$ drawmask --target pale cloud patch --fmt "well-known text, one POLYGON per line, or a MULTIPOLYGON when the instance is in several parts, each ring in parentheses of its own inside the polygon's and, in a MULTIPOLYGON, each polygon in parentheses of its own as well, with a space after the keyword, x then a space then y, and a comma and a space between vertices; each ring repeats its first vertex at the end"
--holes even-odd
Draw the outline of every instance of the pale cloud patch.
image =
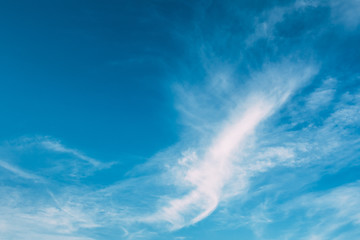
POLYGON ((308 230, 305 237, 299 239, 307 239, 311 238, 318 239, 334 239, 334 235, 338 239, 346 239, 346 236, 351 236, 354 231, 356 232, 356 226, 360 224, 360 193, 359 182, 355 183, 346 185, 330 190, 326 192, 309 194, 301 197, 285 205, 286 207, 286 211, 298 209, 303 209, 306 213, 305 217, 310 221, 314 221, 314 224, 308 230), (354 227, 345 232, 336 232, 343 227, 350 224, 354 226, 354 227))
POLYGON ((248 47, 252 46, 257 40, 265 39, 270 41, 275 40, 277 36, 275 35, 276 25, 284 21, 286 16, 286 15, 294 13, 297 11, 305 11, 309 8, 314 8, 318 7, 323 4, 317 0, 298 0, 293 3, 287 5, 281 6, 277 6, 273 8, 264 11, 260 16, 255 19, 255 25, 254 32, 248 36, 245 42, 248 47))
POLYGON ((276 7, 267 12, 263 13, 263 19, 262 21, 259 17, 256 21, 256 25, 254 33, 249 36, 246 40, 246 42, 247 46, 251 46, 258 40, 265 38, 269 40, 273 40, 274 36, 273 34, 276 24, 282 22, 284 18, 284 16, 288 10, 288 8, 286 7, 276 7))
POLYGON ((78 229, 90 229, 100 226, 94 222, 94 215, 90 213, 86 213, 81 205, 72 205, 68 203, 64 205, 55 204, 43 188, 49 188, 45 185, 35 186, 31 189, 24 187, 23 188, 1 187, 0 190, 3 197, 0 202, 1 204, 0 210, 2 214, 0 218, 0 235, 7 239, 11 239, 15 238, 20 239, 75 239, 84 240, 93 238, 82 237, 77 234, 78 229))
POLYGON ((330 79, 325 80, 321 87, 317 88, 314 92, 313 91, 307 99, 306 106, 308 109, 315 110, 327 105, 333 100, 336 89, 336 80, 332 78, 328 78, 330 79))
POLYGON ((345 1, 341 0, 332 0, 330 2, 332 13, 332 17, 335 22, 343 24, 347 29, 353 30, 357 28, 360 22, 360 0, 349 0, 345 1))

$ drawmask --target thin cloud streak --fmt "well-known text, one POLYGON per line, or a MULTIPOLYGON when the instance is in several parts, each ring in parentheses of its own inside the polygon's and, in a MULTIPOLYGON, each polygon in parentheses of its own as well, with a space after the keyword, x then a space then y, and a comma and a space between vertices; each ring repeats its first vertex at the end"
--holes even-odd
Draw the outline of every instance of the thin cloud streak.
POLYGON ((102 163, 96 160, 85 155, 74 149, 67 148, 60 143, 56 141, 52 141, 47 139, 43 140, 41 140, 39 144, 45 148, 49 150, 62 153, 66 153, 71 154, 78 158, 88 162, 89 163, 96 167, 100 166, 102 163))
POLYGON ((0 160, 0 167, 1 167, 12 173, 17 176, 22 178, 32 180, 37 182, 41 181, 45 181, 42 178, 34 174, 30 173, 27 172, 5 161, 0 160))

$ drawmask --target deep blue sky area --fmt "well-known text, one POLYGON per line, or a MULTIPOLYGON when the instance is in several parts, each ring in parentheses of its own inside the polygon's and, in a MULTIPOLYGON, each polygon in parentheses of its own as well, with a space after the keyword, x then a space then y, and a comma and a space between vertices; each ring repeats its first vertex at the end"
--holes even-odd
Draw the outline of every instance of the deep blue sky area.
MULTIPOLYGON (((120 152, 148 156, 158 149, 173 143, 177 138, 176 114, 169 103, 173 99, 168 93, 170 86, 168 78, 169 69, 176 67, 176 61, 170 52, 180 58, 185 49, 169 32, 169 27, 159 16, 155 16, 155 11, 165 11, 166 5, 155 7, 152 3, 108 1, 103 3, 92 1, 43 1, 25 2, 2 2, 1 7, 1 26, 3 30, 1 62, 2 73, 1 101, 2 125, 7 126, 3 131, 2 140, 20 135, 48 135, 55 136, 70 144, 75 144, 96 153, 98 149, 103 149, 113 157, 120 152), (156 136, 156 141, 147 142, 148 136, 156 136)), ((189 10, 184 9, 183 16, 190 15, 189 10)), ((184 7, 180 2, 169 8, 177 6, 184 7)))
POLYGON ((93 0, 5 1, 0 1, 0 240, 51 240, 233 240, 351 240, 360 238, 360 7, 360 0, 201 0, 189 1, 167 0, 97 1, 93 0))

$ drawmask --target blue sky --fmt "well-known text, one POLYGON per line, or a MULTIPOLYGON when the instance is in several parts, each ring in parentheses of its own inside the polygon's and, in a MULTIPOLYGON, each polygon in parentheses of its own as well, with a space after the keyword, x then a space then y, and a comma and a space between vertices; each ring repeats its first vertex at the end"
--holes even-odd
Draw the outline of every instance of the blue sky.
POLYGON ((360 238, 360 20, 360 0, 324 0, 266 1, 262 0, 182 1, 169 0, 139 1, 39 1, 1 1, 0 6, 0 173, 0 239, 79 240, 172 240, 222 239, 233 240, 344 240, 360 238))

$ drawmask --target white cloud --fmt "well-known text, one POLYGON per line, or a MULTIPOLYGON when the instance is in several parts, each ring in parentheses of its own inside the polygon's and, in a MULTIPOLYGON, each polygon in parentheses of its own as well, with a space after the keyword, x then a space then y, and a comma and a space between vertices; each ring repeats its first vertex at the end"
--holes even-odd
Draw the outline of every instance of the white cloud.
MULTIPOLYGON (((206 143, 186 152, 183 157, 178 157, 179 160, 170 167, 167 179, 172 178, 175 186, 187 190, 186 194, 166 198, 155 213, 146 216, 140 217, 140 221, 151 223, 167 222, 172 231, 199 222, 208 216, 216 209, 220 202, 237 195, 245 189, 248 178, 253 174, 274 166, 271 162, 259 161, 255 163, 250 160, 245 160, 243 152, 248 143, 249 137, 253 135, 258 125, 282 106, 295 90, 306 82, 316 73, 316 68, 304 65, 295 65, 285 62, 280 64, 264 66, 263 72, 252 75, 252 82, 249 96, 237 99, 237 103, 235 107, 231 104, 221 106, 228 111, 221 124, 217 123, 215 129, 220 129, 210 138, 203 142, 202 137, 206 138, 212 134, 193 136, 201 143, 206 143)), ((283 148, 268 149, 267 155, 280 156, 284 159, 293 157, 291 150, 283 148)), ((182 154, 174 152, 169 158, 174 158, 173 154, 182 154)), ((230 94, 229 98, 236 99, 236 97, 230 94)), ((193 114, 198 114, 201 119, 201 111, 193 114)), ((213 103, 207 102, 211 109, 213 103)), ((198 99, 194 101, 202 101, 198 99)))
POLYGON ((310 95, 307 99, 306 105, 307 108, 312 110, 316 110, 320 108, 329 104, 334 97, 336 86, 336 80, 332 78, 330 78, 325 80, 322 86, 318 88, 313 92, 310 95))
POLYGON ((14 165, 23 163, 31 169, 23 169, 23 171, 30 171, 35 173, 40 176, 41 175, 45 178, 48 174, 54 177, 57 173, 64 177, 77 178, 82 178, 91 175, 97 171, 109 168, 115 164, 115 162, 102 162, 86 155, 76 149, 67 147, 58 140, 47 136, 37 136, 35 137, 21 137, 21 138, 6 142, 1 148, 1 154, 5 156, 12 156, 13 154, 21 156, 19 159, 13 159, 9 158, 9 163, 14 165), (31 165, 26 164, 26 157, 31 157, 36 159, 35 164, 31 165))
POLYGON ((71 239, 88 240, 93 239, 77 235, 77 231, 82 228, 87 229, 98 227, 94 222, 94 215, 90 212, 84 212, 84 209, 80 206, 68 203, 64 205, 59 205, 59 202, 54 203, 44 189, 50 187, 43 184, 41 185, 32 185, 32 188, 22 187, 1 187, 0 192, 2 196, 0 210, 1 214, 0 221, 0 236, 4 239, 71 239))
POLYGON ((29 179, 37 182, 44 181, 42 178, 34 174, 30 173, 15 166, 5 161, 0 160, 0 167, 4 168, 5 169, 19 177, 26 179, 29 179))

